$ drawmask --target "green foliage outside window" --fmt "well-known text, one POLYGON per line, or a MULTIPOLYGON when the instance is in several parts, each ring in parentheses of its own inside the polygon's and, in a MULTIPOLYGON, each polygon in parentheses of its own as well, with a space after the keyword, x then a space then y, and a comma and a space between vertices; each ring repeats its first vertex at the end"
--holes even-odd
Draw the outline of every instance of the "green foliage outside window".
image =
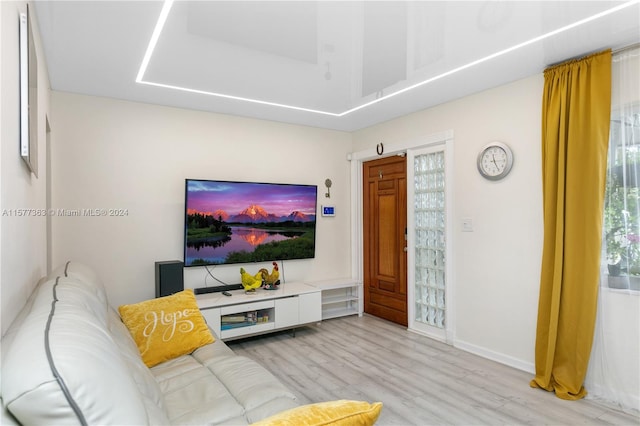
POLYGON ((616 158, 610 159, 605 197, 604 226, 607 260, 610 275, 640 275, 640 191, 639 187, 640 159, 640 151, 636 145, 623 145, 609 151, 611 155, 616 155, 622 161, 616 161, 616 158))

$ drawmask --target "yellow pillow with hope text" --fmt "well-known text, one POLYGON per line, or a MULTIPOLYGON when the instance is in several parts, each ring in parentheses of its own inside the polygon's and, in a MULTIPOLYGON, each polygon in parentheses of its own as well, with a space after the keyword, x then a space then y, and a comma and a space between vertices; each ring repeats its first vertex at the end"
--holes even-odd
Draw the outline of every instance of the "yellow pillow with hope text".
POLYGON ((123 322, 129 330, 139 350, 145 364, 149 367, 191 352, 200 347, 215 341, 198 307, 193 290, 189 289, 171 295, 149 300, 135 304, 123 305, 118 309, 123 322))

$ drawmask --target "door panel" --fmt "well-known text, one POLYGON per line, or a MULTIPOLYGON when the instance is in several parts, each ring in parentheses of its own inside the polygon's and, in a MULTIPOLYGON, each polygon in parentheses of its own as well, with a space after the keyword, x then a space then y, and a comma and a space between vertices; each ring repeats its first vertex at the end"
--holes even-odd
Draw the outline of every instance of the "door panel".
POLYGON ((396 207, 396 197, 389 195, 379 195, 377 202, 378 213, 377 222, 378 244, 378 267, 377 269, 378 275, 395 276, 396 264, 395 258, 388 253, 393 253, 397 250, 396 243, 396 232, 397 226, 396 207))
POLYGON ((364 163, 363 176, 364 272, 364 312, 407 326, 407 297, 406 266, 407 256, 405 251, 406 243, 406 158, 396 156, 364 163))
POLYGON ((370 298, 371 296, 371 303, 374 305, 386 306, 387 307, 398 311, 402 311, 406 306, 406 302, 401 299, 392 298, 380 292, 372 292, 370 298))

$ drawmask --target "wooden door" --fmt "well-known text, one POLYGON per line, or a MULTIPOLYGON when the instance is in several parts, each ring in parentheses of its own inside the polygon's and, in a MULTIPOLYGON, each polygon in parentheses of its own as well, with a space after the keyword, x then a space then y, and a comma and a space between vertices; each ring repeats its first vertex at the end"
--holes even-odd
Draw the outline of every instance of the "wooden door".
POLYGON ((363 213, 364 297, 364 312, 404 325, 407 325, 407 265, 406 240, 407 215, 406 196, 406 157, 395 156, 363 163, 363 213))

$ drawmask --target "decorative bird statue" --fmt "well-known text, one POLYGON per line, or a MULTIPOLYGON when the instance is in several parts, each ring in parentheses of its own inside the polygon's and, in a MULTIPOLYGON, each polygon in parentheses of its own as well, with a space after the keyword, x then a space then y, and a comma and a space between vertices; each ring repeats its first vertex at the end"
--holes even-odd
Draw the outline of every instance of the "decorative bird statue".
POLYGON ((242 285, 245 289, 245 293, 254 293, 257 288, 261 287, 262 283, 262 274, 259 272, 254 276, 246 272, 244 268, 240 268, 241 280, 242 285))
POLYGON ((276 289, 280 283, 279 276, 279 270, 277 262, 272 262, 273 266, 272 272, 269 274, 266 268, 262 268, 260 271, 262 275, 262 279, 264 283, 265 288, 269 290, 276 289))

